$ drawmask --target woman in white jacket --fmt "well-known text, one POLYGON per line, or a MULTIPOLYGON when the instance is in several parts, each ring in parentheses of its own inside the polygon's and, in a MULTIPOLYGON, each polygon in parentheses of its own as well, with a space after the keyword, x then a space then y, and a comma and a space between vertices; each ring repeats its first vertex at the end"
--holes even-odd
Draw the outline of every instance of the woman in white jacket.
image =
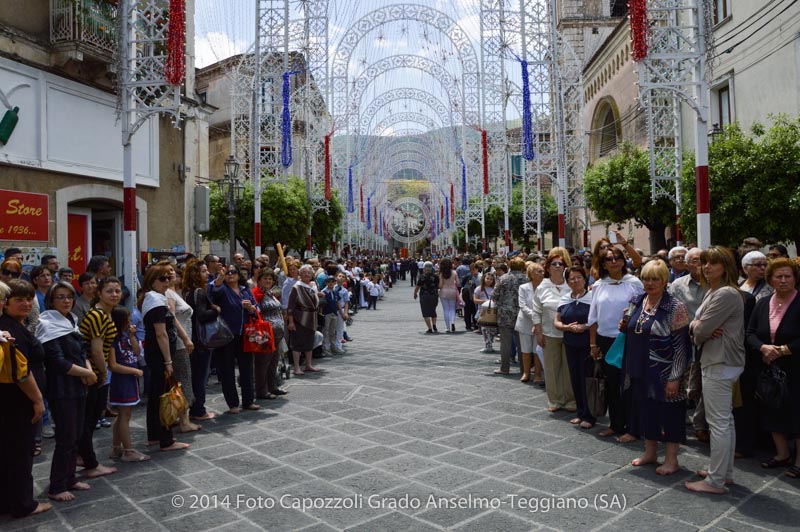
POLYGON ((542 382, 541 363, 538 358, 533 356, 535 349, 533 334, 533 314, 534 294, 544 278, 544 267, 537 263, 529 262, 526 269, 527 277, 531 281, 520 286, 518 298, 519 304, 519 311, 514 329, 519 333, 520 343, 521 359, 523 370, 520 382, 529 382, 532 363, 534 363, 534 385, 542 382))
POLYGON ((554 327, 557 311, 563 296, 571 291, 565 279, 565 271, 572 265, 567 249, 556 247, 549 252, 545 265, 546 277, 536 290, 533 305, 533 318, 534 330, 538 343, 544 349, 544 369, 548 402, 548 411, 555 412, 563 408, 574 413, 577 407, 572 388, 563 340, 563 332, 554 327))

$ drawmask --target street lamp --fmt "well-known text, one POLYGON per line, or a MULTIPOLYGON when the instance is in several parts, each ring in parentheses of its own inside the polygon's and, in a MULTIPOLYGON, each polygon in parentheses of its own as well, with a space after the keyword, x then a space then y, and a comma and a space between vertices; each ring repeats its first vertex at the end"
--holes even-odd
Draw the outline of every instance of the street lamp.
POLYGON ((235 223, 236 217, 235 213, 236 205, 241 201, 244 189, 244 185, 238 180, 238 173, 240 164, 236 160, 232 154, 224 163, 225 169, 225 174, 223 179, 216 181, 217 186, 220 193, 223 197, 227 197, 227 204, 229 212, 229 230, 230 250, 229 263, 233 263, 233 257, 236 251, 235 230, 235 223))

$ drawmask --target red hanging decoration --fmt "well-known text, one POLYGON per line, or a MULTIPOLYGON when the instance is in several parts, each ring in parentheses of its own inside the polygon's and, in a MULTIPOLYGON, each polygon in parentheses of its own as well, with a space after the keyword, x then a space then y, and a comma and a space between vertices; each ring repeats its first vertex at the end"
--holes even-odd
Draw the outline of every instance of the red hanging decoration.
POLYGON ((180 85, 184 79, 185 73, 185 52, 184 54, 186 28, 185 19, 185 0, 170 0, 169 9, 169 24, 167 34, 167 55, 165 67, 165 77, 168 82, 173 85, 180 85))
POLYGON ((331 201, 331 171, 330 148, 330 140, 331 134, 327 134, 324 139, 325 166, 324 179, 324 196, 326 201, 331 201))
POLYGON ((648 45, 647 41, 649 25, 648 24, 646 0, 629 0, 629 7, 630 29, 632 44, 632 56, 635 61, 639 61, 645 58, 648 53, 648 45))
POLYGON ((489 179, 488 156, 488 144, 487 133, 485 130, 481 130, 482 153, 483 163, 483 192, 486 196, 489 192, 489 179))
POLYGON ((443 222, 445 214, 444 211, 444 205, 442 204, 440 204, 440 218, 443 222))
POLYGON ((454 196, 454 185, 451 181, 450 188, 450 214, 451 221, 455 221, 455 210, 454 203, 455 205, 454 196))
POLYGON ((363 224, 365 221, 364 205, 363 184, 361 184, 360 187, 360 219, 363 224))

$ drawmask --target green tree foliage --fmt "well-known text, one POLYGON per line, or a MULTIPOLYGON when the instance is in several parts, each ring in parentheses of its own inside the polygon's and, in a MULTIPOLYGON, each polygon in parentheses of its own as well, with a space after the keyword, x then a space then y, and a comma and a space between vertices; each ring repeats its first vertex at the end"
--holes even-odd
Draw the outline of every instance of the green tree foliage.
MULTIPOLYGON (((273 183, 262 189, 261 202, 262 246, 273 245, 279 241, 287 248, 304 249, 310 209, 310 204, 307 198, 304 181, 295 177, 290 177, 286 184, 273 183)), ((254 194, 252 185, 246 184, 242 200, 237 204, 235 212, 236 217, 235 234, 238 243, 250 257, 255 246, 253 221, 254 217, 254 194)), ((229 214, 226 197, 221 196, 218 190, 212 189, 210 202, 211 210, 210 230, 204 234, 204 238, 229 241, 229 214)))
POLYGON ((334 236, 337 235, 337 241, 341 243, 341 223, 344 214, 344 210, 339 200, 337 190, 332 190, 332 196, 327 211, 315 211, 312 217, 312 241, 317 250, 321 250, 329 248, 334 236))
MULTIPOLYGON (((737 247, 745 237, 757 237, 763 242, 780 242, 793 241, 800 245, 800 117, 792 120, 784 115, 775 116, 772 127, 767 131, 759 124, 754 125, 750 135, 744 133, 738 124, 727 125, 723 134, 714 139, 709 148, 709 178, 712 243, 737 247)), ((682 221, 687 241, 696 240, 696 202, 694 164, 693 157, 689 156, 684 161, 682 221)))
MULTIPOLYGON (((523 246, 530 247, 535 243, 536 232, 532 230, 526 233, 524 230, 523 215, 523 203, 522 198, 523 190, 522 183, 518 183, 512 187, 512 204, 509 210, 510 220, 510 226, 513 237, 517 240, 522 242, 523 246)), ((555 200, 550 194, 542 192, 541 201, 542 217, 544 221, 543 228, 544 232, 558 232, 558 208, 555 200)), ((527 206, 528 210, 536 210, 536 204, 527 206)))
POLYGON ((597 218, 612 223, 622 224, 632 218, 637 224, 647 227, 650 232, 650 245, 652 249, 659 249, 666 246, 664 231, 673 221, 675 214, 674 202, 662 197, 655 204, 651 200, 651 181, 649 173, 649 154, 630 143, 623 143, 615 154, 588 168, 585 173, 585 192, 587 203, 597 218))

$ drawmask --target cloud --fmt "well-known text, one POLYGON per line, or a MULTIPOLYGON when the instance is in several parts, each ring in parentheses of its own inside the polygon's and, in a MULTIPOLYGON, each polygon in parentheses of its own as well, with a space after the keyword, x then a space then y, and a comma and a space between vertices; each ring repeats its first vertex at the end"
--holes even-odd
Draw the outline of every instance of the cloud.
POLYGON ((203 35, 196 35, 195 41, 196 67, 201 68, 237 54, 245 52, 250 47, 251 43, 243 39, 231 39, 227 34, 220 32, 209 32, 203 35))

